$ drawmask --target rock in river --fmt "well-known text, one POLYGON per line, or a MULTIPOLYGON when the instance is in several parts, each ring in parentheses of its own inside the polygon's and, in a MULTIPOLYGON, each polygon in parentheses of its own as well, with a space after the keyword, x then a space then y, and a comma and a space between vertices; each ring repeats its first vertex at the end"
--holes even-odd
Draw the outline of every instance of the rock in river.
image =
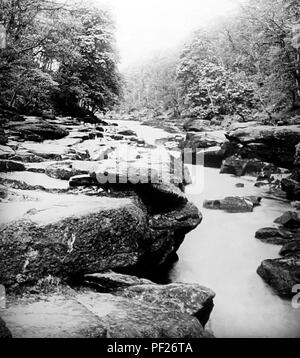
POLYGON ((202 206, 208 209, 218 209, 227 211, 232 212, 252 212, 254 207, 260 205, 261 198, 253 196, 249 196, 245 197, 227 197, 223 199, 213 200, 205 200, 202 206))
POLYGON ((262 228, 256 231, 255 236, 255 238, 267 243, 276 244, 280 245, 285 244, 290 240, 293 238, 293 234, 290 232, 286 230, 273 227, 265 227, 267 228, 262 228))
POLYGON ((297 212, 295 211, 287 211, 282 215, 274 220, 275 223, 280 224, 287 228, 293 229, 300 228, 300 219, 297 212))
POLYGON ((287 297, 291 297, 295 295, 295 292, 292 291, 294 285, 299 284, 300 280, 300 258, 286 257, 288 258, 270 259, 264 260, 258 268, 257 272, 280 296, 287 297))

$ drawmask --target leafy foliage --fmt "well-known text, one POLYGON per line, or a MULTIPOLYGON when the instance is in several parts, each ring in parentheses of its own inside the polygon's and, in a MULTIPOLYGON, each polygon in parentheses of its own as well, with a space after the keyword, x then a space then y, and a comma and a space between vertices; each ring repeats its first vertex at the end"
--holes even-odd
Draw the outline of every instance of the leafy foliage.
POLYGON ((270 112, 282 109, 289 106, 294 107, 299 103, 300 95, 300 71, 299 50, 293 46, 293 39, 292 28, 294 23, 299 23, 300 17, 300 3, 292 0, 254 0, 244 2, 238 15, 222 21, 218 25, 205 30, 198 31, 182 53, 178 74, 178 78, 185 110, 192 115, 209 118, 219 114, 231 114, 235 113, 245 117, 256 110, 270 112))
POLYGON ((90 6, 88 3, 56 3, 52 1, 40 0, 9 0, 1 3, 0 21, 4 26, 6 34, 6 48, 0 50, 0 79, 1 101, 2 105, 15 108, 26 113, 34 113, 44 109, 55 107, 65 113, 75 114, 81 109, 93 112, 98 110, 105 111, 117 102, 120 91, 120 78, 117 68, 117 57, 114 44, 114 27, 108 11, 90 6))

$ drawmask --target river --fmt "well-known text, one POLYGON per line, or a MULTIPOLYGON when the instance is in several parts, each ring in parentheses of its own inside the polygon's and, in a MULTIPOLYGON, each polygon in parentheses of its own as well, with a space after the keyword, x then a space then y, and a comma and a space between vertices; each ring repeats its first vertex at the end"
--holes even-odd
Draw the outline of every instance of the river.
MULTIPOLYGON (((251 213, 231 213, 203 208, 203 200, 222 198, 232 195, 255 195, 264 196, 264 189, 254 187, 254 178, 248 177, 236 177, 225 174, 219 174, 219 169, 188 165, 193 179, 193 184, 186 187, 186 193, 189 199, 199 208, 203 215, 203 221, 196 229, 186 235, 185 239, 178 252, 179 260, 174 266, 169 274, 172 281, 195 282, 211 288, 217 293, 214 302, 215 306, 212 312, 209 325, 216 337, 300 337, 300 309, 293 308, 290 300, 284 300, 277 296, 272 290, 257 274, 256 270, 262 260, 269 258, 277 258, 281 246, 263 243, 253 237, 257 229, 268 226, 272 226, 273 221, 285 211, 291 209, 289 202, 272 199, 263 198, 261 205, 251 213), (203 177, 204 183, 203 188, 195 178, 203 177), (244 183, 244 188, 236 188, 235 183, 244 183)), ((133 121, 113 121, 122 126, 126 126, 135 131, 137 135, 150 144, 155 144, 156 140, 173 135, 160 129, 149 127, 133 121)))

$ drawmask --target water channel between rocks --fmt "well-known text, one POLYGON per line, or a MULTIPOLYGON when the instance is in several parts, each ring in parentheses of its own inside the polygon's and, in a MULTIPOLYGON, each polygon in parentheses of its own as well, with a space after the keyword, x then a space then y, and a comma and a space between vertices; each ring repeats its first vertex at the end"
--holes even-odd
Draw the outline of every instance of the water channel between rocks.
MULTIPOLYGON (((268 285, 263 282, 255 271, 263 259, 277 258, 281 246, 263 243, 253 237, 257 229, 264 227, 272 226, 274 219, 292 207, 288 202, 278 200, 263 198, 261 205, 251 213, 227 213, 223 211, 203 209, 203 199, 217 199, 232 195, 242 196, 247 195, 257 195, 264 196, 264 190, 254 187, 254 178, 244 177, 240 178, 225 174, 219 174, 219 169, 208 168, 198 167, 188 165, 194 179, 198 175, 203 175, 204 183, 202 193, 195 182, 185 188, 188 197, 199 209, 203 215, 203 221, 196 229, 186 235, 184 242, 178 252, 179 260, 169 274, 171 281, 196 282, 211 288, 217 293, 214 300, 215 306, 211 315, 210 325, 216 337, 300 337, 300 309, 293 308, 290 300, 284 300, 277 296, 268 285), (244 184, 244 188, 238 188, 234 185, 239 182, 244 184)), ((154 128, 131 121, 113 121, 133 130, 149 144, 155 144, 155 141, 172 135, 161 129, 154 128)))

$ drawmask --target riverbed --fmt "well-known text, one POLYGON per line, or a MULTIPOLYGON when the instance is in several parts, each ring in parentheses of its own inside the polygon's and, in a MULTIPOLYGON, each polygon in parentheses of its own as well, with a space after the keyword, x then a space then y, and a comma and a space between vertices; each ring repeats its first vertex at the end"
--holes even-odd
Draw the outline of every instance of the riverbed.
MULTIPOLYGON (((272 226, 275 218, 291 208, 289 201, 266 198, 266 189, 254 187, 255 177, 237 177, 226 174, 219 174, 219 169, 188 165, 194 183, 186 187, 186 193, 188 197, 199 209, 203 215, 203 221, 196 229, 186 235, 185 239, 178 252, 179 259, 169 274, 171 281, 196 282, 211 288, 217 293, 214 300, 215 306, 212 312, 209 326, 217 337, 300 337, 300 309, 293 308, 290 300, 285 300, 277 296, 267 284, 256 274, 256 269, 264 259, 279 257, 278 253, 281 246, 263 243, 253 237, 257 229, 264 227, 272 226), (252 213, 231 213, 203 208, 203 200, 223 198, 231 195, 241 196, 250 195, 258 195, 264 197, 260 206, 255 208, 252 213), (243 183, 244 187, 235 187, 236 183, 243 183)), ((173 135, 161 129, 151 127, 132 121, 113 121, 122 126, 126 126, 133 130, 149 144, 155 144, 157 140, 168 137, 173 135)))

